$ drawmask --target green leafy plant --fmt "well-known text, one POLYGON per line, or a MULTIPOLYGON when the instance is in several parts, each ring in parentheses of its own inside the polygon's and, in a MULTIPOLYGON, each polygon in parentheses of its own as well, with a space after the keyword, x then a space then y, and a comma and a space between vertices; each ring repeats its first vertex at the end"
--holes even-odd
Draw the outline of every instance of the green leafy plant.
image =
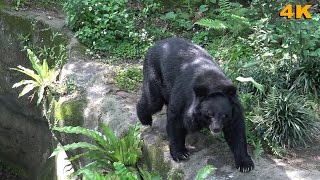
POLYGON ((290 88, 291 90, 295 90, 301 93, 302 94, 314 94, 318 99, 320 96, 319 92, 320 88, 320 63, 319 59, 313 58, 309 58, 311 59, 307 59, 303 60, 296 65, 290 70, 289 71, 289 81, 290 81, 292 85, 290 88))
POLYGON ((129 91, 133 91, 137 90, 138 87, 142 81, 143 75, 142 76, 142 71, 140 68, 136 67, 132 66, 134 67, 128 67, 128 68, 123 70, 119 70, 115 79, 115 81, 116 85, 120 87, 121 89, 129 91))
POLYGON ((128 0, 111 0, 107 1, 101 0, 68 0, 63 7, 67 15, 67 24, 76 32, 75 34, 80 40, 82 42, 94 50, 102 53, 108 56, 115 56, 123 58, 134 58, 141 57, 145 48, 141 48, 141 46, 149 46, 149 44, 153 42, 153 38, 146 32, 144 27, 146 23, 140 20, 141 18, 145 18, 151 15, 154 10, 157 9, 157 4, 144 2, 143 6, 140 8, 129 7, 128 0), (128 49, 132 50, 127 52, 128 49))
POLYGON ((11 69, 25 74, 32 78, 32 80, 23 80, 13 85, 13 89, 24 85, 25 86, 19 95, 19 97, 23 96, 33 90, 34 90, 33 95, 32 93, 31 100, 34 96, 36 92, 38 97, 37 104, 38 105, 42 102, 45 97, 49 93, 55 92, 55 89, 57 77, 59 73, 59 71, 53 68, 54 69, 49 69, 48 65, 46 60, 43 60, 42 64, 35 54, 29 49, 27 49, 27 51, 28 57, 31 63, 33 68, 36 72, 30 69, 20 66, 16 68, 11 68, 11 69))
POLYGON ((256 128, 263 132, 263 138, 269 142, 277 144, 283 147, 293 147, 301 144, 306 145, 306 139, 311 140, 312 134, 318 130, 317 122, 319 122, 319 117, 312 110, 311 102, 305 97, 289 92, 283 90, 279 90, 274 88, 270 94, 267 97, 261 109, 261 114, 260 118, 255 118, 256 128))
POLYGON ((176 12, 172 11, 168 12, 164 15, 163 14, 160 18, 169 22, 170 24, 171 29, 173 29, 177 31, 182 30, 188 30, 192 28, 192 24, 191 17, 193 17, 189 14, 183 11, 182 9, 178 8, 174 11, 176 12))
MULTIPOLYGON (((79 148, 88 150, 85 153, 77 155, 69 159, 72 161, 81 157, 85 157, 91 160, 92 162, 81 168, 73 174, 74 176, 84 175, 84 177, 96 177, 97 173, 105 179, 112 177, 116 177, 122 179, 140 179, 139 173, 142 171, 144 175, 149 175, 137 167, 137 163, 142 154, 142 144, 140 130, 140 125, 135 125, 134 127, 130 127, 127 133, 120 138, 116 137, 109 127, 105 125, 101 125, 102 133, 97 131, 79 127, 54 127, 53 130, 55 131, 72 134, 82 134, 92 139, 94 143, 82 142, 77 142, 56 148, 50 157, 57 155, 60 151, 71 151, 79 148)), ((152 177, 156 177, 156 175, 149 174, 152 177)))
MULTIPOLYGON (((56 69, 60 69, 67 61, 67 49, 66 47, 67 39, 62 36, 62 34, 55 32, 53 32, 50 36, 49 42, 50 42, 48 46, 47 44, 41 45, 35 45, 30 42, 30 34, 26 35, 18 34, 18 38, 24 45, 23 51, 24 50, 31 49, 35 52, 37 52, 37 55, 39 59, 46 59, 50 68, 54 66, 56 69)), ((46 29, 41 29, 41 31, 48 31, 47 27, 46 29)))
POLYGON ((249 21, 244 15, 246 11, 246 9, 239 6, 239 5, 235 6, 228 0, 220 0, 219 2, 218 0, 219 8, 219 13, 217 16, 213 17, 214 19, 206 17, 199 20, 195 22, 195 24, 216 30, 225 30, 227 29, 234 33, 239 34, 250 26, 250 22, 249 21))

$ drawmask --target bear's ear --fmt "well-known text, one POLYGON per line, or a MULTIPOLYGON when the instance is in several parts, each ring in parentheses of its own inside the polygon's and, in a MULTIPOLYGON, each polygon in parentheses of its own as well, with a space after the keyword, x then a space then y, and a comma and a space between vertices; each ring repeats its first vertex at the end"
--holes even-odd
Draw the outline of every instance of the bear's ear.
POLYGON ((222 92, 229 96, 232 96, 236 95, 236 91, 237 91, 236 87, 233 85, 229 85, 222 87, 222 92))
POLYGON ((209 89, 204 85, 199 84, 199 85, 194 86, 193 90, 194 90, 196 97, 203 97, 208 95, 209 91, 209 89))

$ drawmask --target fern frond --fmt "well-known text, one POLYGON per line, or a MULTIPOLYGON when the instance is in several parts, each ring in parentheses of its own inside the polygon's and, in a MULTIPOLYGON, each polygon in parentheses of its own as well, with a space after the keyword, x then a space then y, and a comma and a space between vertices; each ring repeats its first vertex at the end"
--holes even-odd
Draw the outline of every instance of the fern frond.
POLYGON ((58 154, 59 152, 73 150, 80 148, 86 148, 92 150, 96 150, 101 149, 97 146, 86 142, 77 142, 79 143, 74 143, 63 146, 60 146, 56 148, 50 156, 49 158, 54 156, 58 154))
POLYGON ((102 163, 98 161, 93 161, 95 162, 92 162, 86 165, 80 169, 76 171, 73 174, 72 172, 72 176, 78 176, 82 174, 87 175, 85 176, 89 176, 94 172, 98 172, 99 169, 104 169, 108 167, 113 167, 109 165, 111 165, 111 164, 106 166, 106 164, 104 163, 102 163))
POLYGON ((91 138, 95 141, 96 141, 98 145, 104 148, 108 149, 109 141, 108 141, 106 136, 101 133, 97 131, 92 130, 77 126, 78 127, 66 126, 64 127, 55 127, 52 129, 59 132, 70 133, 77 134, 81 134, 87 136, 91 138))
POLYGON ((209 18, 205 18, 201 19, 196 22, 195 23, 195 24, 209 28, 211 28, 217 30, 222 30, 227 28, 227 26, 226 26, 224 21, 217 20, 207 19, 209 18))
POLYGON ((249 26, 250 24, 249 19, 242 16, 240 16, 232 14, 230 17, 232 20, 245 25, 249 26))
POLYGON ((115 169, 115 173, 117 174, 120 179, 138 179, 137 174, 130 172, 121 161, 117 162, 114 162, 113 164, 115 169))
POLYGON ((223 16, 227 16, 231 14, 231 4, 229 0, 219 0, 219 10, 221 15, 223 16))

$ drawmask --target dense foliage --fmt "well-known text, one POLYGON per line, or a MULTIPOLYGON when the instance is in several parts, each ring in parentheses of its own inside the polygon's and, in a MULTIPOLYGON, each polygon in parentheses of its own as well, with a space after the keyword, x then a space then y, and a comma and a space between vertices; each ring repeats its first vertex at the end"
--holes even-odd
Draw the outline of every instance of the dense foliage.
POLYGON ((100 0, 73 0, 65 2, 64 9, 67 15, 67 22, 70 28, 76 31, 76 36, 85 44, 95 50, 120 57, 129 58, 134 58, 145 52, 146 48, 142 47, 147 45, 151 37, 149 37, 142 24, 138 25, 140 18, 144 18, 150 15, 157 6, 155 3, 145 3, 143 9, 136 8, 136 9, 128 7, 128 0, 112 0, 108 1, 100 0), (126 51, 132 51, 130 52, 124 52, 126 51))
MULTIPOLYGON (((242 1, 220 0, 181 0, 177 1, 157 0, 143 0, 139 1, 121 0, 65 0, 63 5, 69 27, 74 30, 78 38, 91 49, 107 58, 131 59, 136 60, 142 58, 146 51, 156 40, 175 35, 190 38, 196 43, 206 48, 224 69, 226 73, 237 85, 239 89, 239 94, 246 112, 247 135, 250 143, 256 148, 255 152, 260 155, 263 151, 262 147, 270 148, 273 153, 280 155, 280 147, 290 148, 295 146, 307 144, 315 132, 319 131, 320 65, 320 9, 313 1, 295 0, 281 0, 277 1, 263 0, 242 1), (309 11, 312 15, 312 19, 289 19, 279 16, 279 12, 288 4, 313 4, 309 11)), ((140 69, 130 67, 126 70, 119 71, 115 83, 123 89, 131 91, 137 90, 138 84, 141 80, 142 74, 140 69)))

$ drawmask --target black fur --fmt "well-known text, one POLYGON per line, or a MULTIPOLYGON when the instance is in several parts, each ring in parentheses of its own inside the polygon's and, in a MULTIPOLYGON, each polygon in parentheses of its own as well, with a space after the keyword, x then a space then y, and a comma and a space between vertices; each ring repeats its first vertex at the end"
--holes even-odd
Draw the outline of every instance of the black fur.
POLYGON ((203 128, 208 128, 212 131, 216 132, 223 131, 227 142, 231 149, 234 155, 236 167, 242 172, 248 172, 254 168, 254 164, 247 152, 247 146, 245 134, 244 116, 241 105, 236 95, 236 88, 210 56, 205 50, 198 46, 193 44, 187 40, 180 38, 168 38, 157 43, 149 50, 145 58, 143 70, 144 76, 142 91, 142 96, 137 105, 137 114, 142 124, 147 125, 152 125, 152 115, 161 110, 164 104, 167 106, 167 131, 169 139, 170 152, 173 159, 177 161, 186 159, 189 155, 185 145, 185 138, 188 132, 199 130, 203 128))

